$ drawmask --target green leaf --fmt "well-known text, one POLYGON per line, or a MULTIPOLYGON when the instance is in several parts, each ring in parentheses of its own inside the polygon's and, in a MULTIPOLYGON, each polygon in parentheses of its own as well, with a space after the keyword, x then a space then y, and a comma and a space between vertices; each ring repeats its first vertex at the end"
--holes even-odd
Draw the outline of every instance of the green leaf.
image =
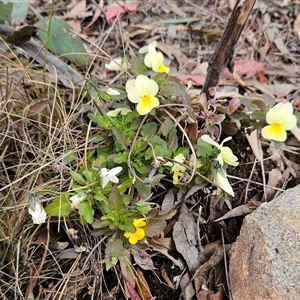
POLYGON ((170 131, 168 139, 168 147, 175 151, 178 147, 178 138, 176 129, 174 129, 170 131))
POLYGON ((139 75, 144 75, 148 76, 148 70, 144 63, 137 57, 132 57, 131 62, 131 72, 133 73, 134 77, 137 77, 139 75))
POLYGON ((97 114, 88 113, 88 117, 101 128, 110 129, 112 126, 109 120, 106 116, 104 116, 97 114))
POLYGON ((250 118, 253 120, 258 120, 264 123, 266 122, 266 114, 262 111, 258 110, 254 112, 250 115, 250 118))
POLYGON ((157 132, 157 123, 153 122, 149 122, 151 123, 147 123, 143 125, 141 131, 141 135, 144 137, 152 135, 155 135, 157 132))
POLYGON ((72 177, 75 181, 81 185, 87 185, 87 183, 82 175, 73 171, 71 171, 69 172, 72 177))
POLYGON ((0 20, 6 21, 9 22, 11 21, 11 15, 13 8, 13 3, 2 3, 5 1, 1 2, 0 3, 0 20))
MULTIPOLYGON (((131 178, 129 178, 120 185, 118 187, 119 191, 121 194, 125 193, 126 190, 132 187, 133 183, 131 178)), ((125 196, 124 194, 123 197, 125 196)))
POLYGON ((275 99, 271 96, 268 94, 263 94, 262 97, 263 101, 265 105, 265 106, 258 106, 261 110, 265 111, 265 107, 266 106, 268 106, 272 107, 275 103, 275 99))
POLYGON ((126 150, 131 143, 131 141, 129 137, 128 137, 124 131, 116 128, 112 128, 113 136, 114 134, 117 150, 121 150, 119 149, 120 147, 124 150, 126 150), (118 146, 119 145, 121 146, 118 146))
POLYGON ((176 129, 175 123, 171 120, 170 119, 166 119, 163 123, 161 127, 161 130, 164 137, 167 137, 170 132, 175 129, 176 129))
POLYGON ((111 102, 111 96, 108 94, 107 93, 104 88, 100 86, 95 82, 90 80, 91 81, 87 81, 87 82, 85 85, 86 88, 88 93, 93 101, 95 101, 101 99, 107 102, 111 102))
POLYGON ((85 170, 82 172, 86 179, 88 184, 90 184, 94 183, 99 179, 101 178, 97 178, 94 172, 87 170, 85 170))
POLYGON ((134 147, 133 149, 134 153, 139 153, 146 149, 148 145, 147 141, 141 140, 143 139, 139 139, 135 142, 134 147))
POLYGON ((26 18, 28 11, 28 5, 26 1, 11 1, 13 2, 13 6, 10 18, 10 23, 14 25, 18 25, 24 22, 26 18))
POLYGON ((163 145, 157 145, 154 147, 156 156, 160 156, 167 157, 171 155, 172 154, 172 150, 163 145))
POLYGON ((106 271, 108 271, 111 267, 116 265, 119 259, 123 258, 125 254, 124 252, 124 248, 123 243, 120 238, 113 238, 115 237, 108 239, 108 242, 106 243, 105 256, 106 267, 106 271))
POLYGON ((166 80, 167 76, 167 74, 165 73, 161 73, 157 75, 153 78, 159 86, 166 80))
POLYGON ((212 151, 212 145, 204 141, 200 138, 197 140, 196 153, 198 157, 207 157, 208 153, 212 151))
POLYGON ((136 179, 134 186, 135 186, 139 194, 143 196, 144 198, 148 198, 151 194, 151 185, 147 184, 146 184, 142 182, 138 179, 136 179))
POLYGON ((160 94, 161 94, 166 97, 169 96, 186 96, 186 91, 184 87, 180 86, 177 82, 169 80, 166 80, 161 84, 160 89, 160 94))
POLYGON ((49 204, 45 207, 45 212, 46 210, 47 215, 54 216, 59 216, 63 217, 64 216, 68 216, 71 212, 72 211, 71 206, 66 196, 64 195, 57 198, 56 198, 49 204))
MULTIPOLYGON (((55 54, 60 56, 64 56, 73 62, 83 65, 87 65, 89 62, 89 57, 82 42, 80 38, 72 32, 72 27, 64 21, 58 19, 52 18, 51 22, 50 33, 48 43, 48 48, 55 54)), ((35 24, 39 28, 38 33, 43 43, 47 42, 48 27, 50 23, 50 19, 47 17, 42 19, 35 24)))
POLYGON ((113 187, 110 194, 109 195, 109 202, 110 208, 116 212, 120 215, 124 213, 126 211, 122 196, 120 193, 120 192, 116 186, 113 186, 113 187))
POLYGON ((87 223, 92 224, 94 220, 94 211, 92 207, 92 203, 91 202, 86 200, 81 202, 78 207, 78 211, 79 213, 87 223))

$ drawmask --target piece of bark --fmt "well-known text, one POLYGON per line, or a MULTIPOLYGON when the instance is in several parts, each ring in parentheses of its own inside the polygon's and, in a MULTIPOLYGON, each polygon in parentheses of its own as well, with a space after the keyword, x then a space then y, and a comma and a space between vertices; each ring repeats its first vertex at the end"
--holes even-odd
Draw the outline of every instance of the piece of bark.
POLYGON ((226 66, 232 73, 233 65, 232 59, 234 52, 234 48, 239 38, 247 20, 250 14, 255 3, 255 0, 238 0, 232 12, 226 28, 216 50, 210 59, 206 79, 202 91, 202 93, 208 94, 209 88, 218 86, 219 79, 222 71, 226 66))

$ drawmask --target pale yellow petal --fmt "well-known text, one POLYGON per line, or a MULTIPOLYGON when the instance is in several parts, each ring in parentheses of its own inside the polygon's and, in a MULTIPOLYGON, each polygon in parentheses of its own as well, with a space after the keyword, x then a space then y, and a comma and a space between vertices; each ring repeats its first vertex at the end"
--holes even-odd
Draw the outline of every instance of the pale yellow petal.
POLYGON ((268 139, 278 141, 285 141, 287 137, 286 131, 284 129, 282 125, 278 124, 272 124, 274 125, 269 125, 264 127, 261 132, 262 136, 266 139, 268 139))
POLYGON ((237 166, 238 164, 237 160, 239 159, 233 154, 232 150, 228 147, 222 147, 221 150, 221 155, 224 162, 229 165, 237 166))
POLYGON ((269 125, 270 124, 278 123, 282 114, 284 108, 284 104, 283 103, 279 103, 273 107, 267 112, 266 117, 266 121, 269 125))
POLYGON ((232 188, 226 176, 226 174, 223 170, 222 172, 218 172, 216 173, 215 182, 219 188, 220 188, 227 193, 232 196, 234 196, 234 193, 232 188))
POLYGON ((148 95, 155 96, 158 92, 159 88, 157 83, 153 80, 152 79, 148 79, 148 81, 143 87, 143 93, 144 95, 148 95))
POLYGON ((127 91, 127 95, 129 100, 133 103, 139 103, 141 101, 143 94, 138 90, 134 87, 135 88, 128 88, 127 91))
POLYGON ((139 90, 141 93, 145 93, 144 91, 144 87, 148 85, 149 79, 147 76, 143 75, 139 75, 136 77, 135 84, 135 88, 139 90))
POLYGON ((151 110, 159 105, 159 101, 158 98, 151 96, 144 96, 139 102, 137 105, 136 109, 137 111, 140 115, 144 115, 148 114, 151 110))
POLYGON ((213 141, 209 135, 202 135, 201 138, 202 140, 218 148, 222 147, 217 143, 218 142, 213 141))
POLYGON ((287 115, 282 117, 281 120, 282 125, 285 130, 290 130, 294 128, 297 124, 297 119, 295 115, 291 114, 292 115, 287 115))

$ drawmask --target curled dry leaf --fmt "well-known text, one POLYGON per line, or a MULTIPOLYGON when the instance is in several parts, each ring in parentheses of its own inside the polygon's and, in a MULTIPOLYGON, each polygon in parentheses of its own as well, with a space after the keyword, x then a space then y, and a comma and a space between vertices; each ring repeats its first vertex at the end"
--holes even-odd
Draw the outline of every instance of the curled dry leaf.
POLYGON ((254 209, 255 208, 250 208, 247 204, 243 204, 233 209, 227 213, 223 216, 213 221, 214 222, 218 222, 222 220, 239 216, 244 216, 251 213, 254 209))

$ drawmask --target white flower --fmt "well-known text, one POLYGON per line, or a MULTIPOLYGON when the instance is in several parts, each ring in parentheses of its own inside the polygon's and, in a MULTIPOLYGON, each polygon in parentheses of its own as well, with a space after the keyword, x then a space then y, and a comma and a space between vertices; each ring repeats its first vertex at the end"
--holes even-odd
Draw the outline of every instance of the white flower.
POLYGON ((77 194, 70 197, 71 202, 72 200, 71 208, 74 209, 76 208, 77 209, 79 204, 86 198, 87 194, 86 192, 81 192, 77 194))
MULTIPOLYGON (((149 51, 149 45, 145 45, 147 46, 144 46, 139 49, 139 53, 142 54, 147 54, 149 51)), ((155 49, 157 45, 157 43, 158 42, 154 41, 150 44, 154 46, 155 49)))
POLYGON ((120 95, 120 92, 118 90, 110 88, 108 88, 107 93, 111 96, 115 96, 120 95))
POLYGON ((232 139, 232 137, 227 137, 226 140, 225 138, 221 144, 219 144, 211 139, 209 135, 202 135, 201 138, 204 141, 216 147, 220 150, 220 154, 217 157, 217 159, 222 167, 224 164, 224 162, 229 165, 236 166, 238 165, 238 158, 233 154, 231 149, 228 147, 223 147, 223 144, 228 141, 232 139))
POLYGON ((105 62, 105 66, 108 70, 115 71, 119 71, 128 68, 129 66, 127 59, 124 57, 118 57, 112 60, 107 64, 105 62))
POLYGON ((102 188, 105 188, 108 183, 108 182, 117 183, 119 182, 119 179, 115 176, 122 171, 122 167, 116 167, 110 170, 109 170, 106 168, 102 168, 100 171, 100 176, 102 180, 102 188))
POLYGON ((45 223, 45 222, 47 215, 43 207, 35 198, 31 198, 29 204, 28 212, 32 217, 33 223, 36 224, 40 224, 45 223))
POLYGON ((216 172, 214 180, 216 185, 220 188, 227 193, 232 196, 234 196, 234 193, 232 187, 229 182, 226 176, 227 175, 225 171, 222 169, 218 169, 218 171, 216 172))

